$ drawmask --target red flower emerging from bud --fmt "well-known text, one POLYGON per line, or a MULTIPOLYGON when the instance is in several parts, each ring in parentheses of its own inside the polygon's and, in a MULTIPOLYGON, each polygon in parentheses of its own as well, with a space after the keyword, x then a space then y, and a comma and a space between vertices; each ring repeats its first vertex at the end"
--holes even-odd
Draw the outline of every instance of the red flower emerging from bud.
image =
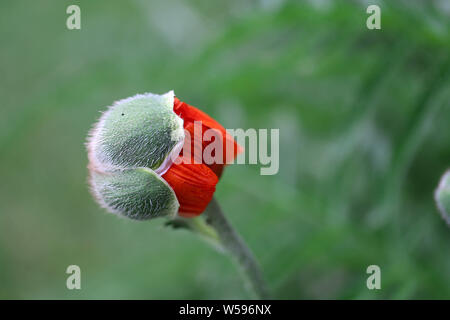
POLYGON ((170 168, 162 176, 174 191, 180 205, 179 210, 180 216, 187 217, 193 217, 202 213, 205 209, 212 198, 215 191, 215 187, 222 173, 224 166, 232 161, 242 149, 234 140, 232 136, 226 132, 225 128, 212 118, 205 113, 175 98, 173 110, 178 116, 184 120, 184 129, 191 134, 186 136, 184 143, 190 145, 191 154, 187 155, 181 151, 179 156, 182 161, 172 164, 170 168), (211 143, 216 142, 215 139, 220 139, 219 144, 223 149, 221 153, 215 157, 216 161, 207 165, 202 156, 204 151, 211 143), (217 134, 209 141, 204 141, 202 133, 209 129, 214 129, 217 134), (201 122, 201 128, 200 132, 194 129, 196 121, 201 122))

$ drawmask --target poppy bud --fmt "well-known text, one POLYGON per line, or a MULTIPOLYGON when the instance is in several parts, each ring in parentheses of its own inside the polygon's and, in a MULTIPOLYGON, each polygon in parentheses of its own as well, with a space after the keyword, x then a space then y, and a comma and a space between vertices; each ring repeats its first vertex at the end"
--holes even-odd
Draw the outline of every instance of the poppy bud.
POLYGON ((437 205, 442 217, 450 227, 450 170, 448 170, 443 176, 435 192, 435 198, 437 205))
POLYGON ((91 131, 87 144, 88 152, 91 190, 100 205, 112 212, 134 219, 140 220, 163 216, 173 216, 178 213, 184 217, 193 217, 202 213, 212 198, 224 166, 232 160, 241 149, 221 125, 203 112, 175 98, 173 91, 160 95, 148 93, 118 101, 105 112, 91 131), (220 158, 217 163, 194 162, 190 154, 182 154, 181 150, 184 144, 192 145, 202 153, 209 143, 194 143, 194 139, 203 139, 193 132, 193 122, 201 122, 201 127, 205 129, 214 129, 220 133, 218 137, 225 151, 228 145, 234 151, 231 157, 220 158), (193 134, 185 135, 185 131, 193 134), (173 162, 178 156, 179 161, 173 162))

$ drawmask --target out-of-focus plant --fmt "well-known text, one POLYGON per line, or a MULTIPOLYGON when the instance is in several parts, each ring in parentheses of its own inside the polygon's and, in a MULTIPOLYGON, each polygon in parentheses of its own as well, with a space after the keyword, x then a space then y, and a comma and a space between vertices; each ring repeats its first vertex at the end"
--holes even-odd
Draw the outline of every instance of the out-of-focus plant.
POLYGON ((437 206, 440 212, 442 217, 450 227, 450 170, 447 170, 445 174, 443 175, 437 188, 435 192, 435 198, 437 206))

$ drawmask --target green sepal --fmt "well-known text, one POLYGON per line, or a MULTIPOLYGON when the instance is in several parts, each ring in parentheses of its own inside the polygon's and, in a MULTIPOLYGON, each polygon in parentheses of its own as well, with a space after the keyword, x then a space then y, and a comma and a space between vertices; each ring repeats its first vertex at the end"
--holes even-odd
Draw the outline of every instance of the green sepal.
POLYGON ((160 95, 150 93, 139 95, 118 101, 103 114, 95 128, 91 131, 90 144, 95 164, 102 167, 104 171, 114 169, 124 169, 132 167, 145 167, 155 170, 161 166, 175 147, 180 145, 184 139, 183 120, 173 112, 174 94, 172 90, 166 94, 160 95))
POLYGON ((101 205, 112 212, 136 220, 145 220, 163 216, 172 217, 176 216, 179 206, 176 196, 171 187, 151 169, 143 168, 130 169, 104 172, 91 170, 90 180, 93 193, 101 205))

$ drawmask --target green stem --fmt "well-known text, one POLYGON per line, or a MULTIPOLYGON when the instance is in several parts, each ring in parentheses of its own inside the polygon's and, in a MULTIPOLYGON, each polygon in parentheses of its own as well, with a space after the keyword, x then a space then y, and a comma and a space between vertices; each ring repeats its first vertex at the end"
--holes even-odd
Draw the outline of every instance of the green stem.
POLYGON ((217 201, 213 198, 205 211, 206 221, 212 228, 214 228, 221 243, 225 250, 230 254, 241 270, 243 275, 246 280, 247 285, 258 299, 269 299, 269 294, 259 266, 254 256, 248 247, 226 218, 222 210, 217 201))
POLYGON ((166 222, 165 226, 169 226, 175 229, 186 229, 191 231, 195 233, 211 244, 219 251, 223 252, 224 250, 223 248, 216 230, 206 223, 206 221, 202 217, 190 218, 177 217, 174 219, 166 222))

